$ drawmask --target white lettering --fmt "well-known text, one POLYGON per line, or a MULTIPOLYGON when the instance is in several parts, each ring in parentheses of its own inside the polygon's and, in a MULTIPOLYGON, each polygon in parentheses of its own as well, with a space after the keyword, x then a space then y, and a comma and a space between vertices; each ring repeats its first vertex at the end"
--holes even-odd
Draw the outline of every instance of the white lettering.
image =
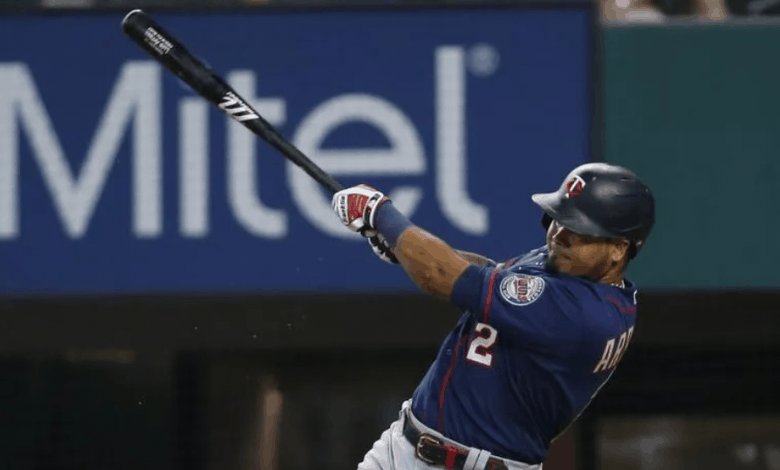
POLYGON ((613 352, 615 344, 615 338, 608 340, 605 346, 601 360, 597 364, 592 373, 596 373, 604 371, 608 369, 611 362, 613 356, 613 352))
POLYGON ((172 43, 171 43, 157 31, 151 27, 150 27, 145 30, 144 34, 144 38, 145 42, 151 46, 160 55, 164 55, 168 53, 173 47, 172 43))
POLYGON ((16 238, 19 234, 18 195, 18 136, 17 119, 30 141, 31 147, 66 233, 73 239, 84 236, 128 123, 134 118, 133 147, 133 230, 136 236, 148 238, 159 236, 162 230, 161 167, 161 138, 160 131, 161 87, 160 68, 152 62, 127 62, 121 71, 78 176, 73 175, 45 107, 37 91, 33 78, 25 64, 16 63, 0 64, 0 143, 0 239, 16 238))
MULTIPOLYGON (((223 100, 218 106, 228 114, 228 116, 239 122, 241 122, 258 118, 258 115, 253 112, 241 99, 232 92, 228 92, 223 98, 223 100)), ((240 90, 238 94, 242 94, 240 90)))
MULTIPOLYGON (((256 147, 258 140, 253 134, 237 123, 227 120, 228 187, 230 207, 239 223, 253 236, 272 238, 284 238, 288 230, 287 216, 283 210, 269 208, 258 197, 259 185, 257 181, 256 156, 256 147)), ((228 80, 237 92, 249 100, 271 125, 278 126, 285 122, 285 102, 278 98, 270 98, 260 99, 255 97, 255 76, 254 72, 238 70, 228 74, 228 80)), ((279 155, 270 155, 269 158, 283 158, 279 155)), ((270 153, 276 150, 266 149, 270 153)))
POLYGON ((471 200, 467 191, 467 169, 465 131, 465 84, 464 51, 461 47, 445 46, 436 49, 436 123, 437 145, 436 176, 437 197, 444 214, 453 225, 468 234, 482 236, 487 234, 489 230, 488 209, 471 200))
MULTIPOLYGON (((19 193, 19 136, 25 134, 66 235, 75 239, 85 236, 123 139, 132 125, 131 173, 132 183, 132 233, 139 238, 156 238, 162 234, 162 83, 160 66, 152 62, 127 62, 121 69, 80 168, 72 168, 66 156, 28 67, 22 63, 0 64, 0 154, 0 240, 17 238, 20 234, 19 193)), ((300 123, 291 141, 324 170, 335 176, 422 176, 428 170, 422 142, 413 122, 394 104, 378 96, 356 93, 336 96, 313 108, 300 123), (357 122, 368 124, 380 131, 389 141, 388 148, 324 148, 326 138, 340 126, 357 122)), ((226 140, 227 203, 239 224, 249 233, 258 237, 280 239, 288 235, 288 213, 262 203, 256 159, 257 138, 237 122, 262 116, 276 127, 286 122, 286 104, 282 98, 257 98, 254 72, 238 69, 227 77, 237 93, 226 93, 220 106, 234 120, 228 120, 226 140)), ((463 48, 446 45, 435 50, 436 197, 446 219, 457 229, 472 235, 486 235, 490 229, 488 209, 472 200, 468 193, 466 142, 466 80, 463 48)), ((209 106, 199 97, 182 97, 178 106, 179 233, 186 238, 203 238, 210 235, 210 211, 209 106)), ((329 195, 294 163, 285 163, 291 197, 305 219, 318 230, 332 237, 357 240, 363 238, 344 228, 332 214, 329 195)), ((422 187, 409 184, 385 190, 402 213, 411 217, 423 199, 422 187)), ((148 30, 146 38, 166 53, 170 48, 154 30, 148 30)))
MULTIPOLYGON (((365 94, 347 94, 337 96, 319 105, 304 118, 294 136, 293 143, 313 161, 332 176, 385 176, 420 175, 425 172, 426 164, 422 144, 413 124, 403 112, 391 103, 378 97, 365 94), (390 142, 390 149, 323 149, 322 145, 328 134, 340 126, 350 122, 364 122, 372 125, 383 132, 390 142)), ((287 172, 292 198, 305 218, 320 231, 335 237, 358 240, 362 237, 349 231, 333 216, 330 197, 304 172, 292 163, 288 163, 287 172)), ((423 197, 419 187, 405 186, 387 192, 399 211, 410 217, 423 197)))
POLYGON ((626 347, 627 332, 623 332, 620 336, 617 345, 613 358, 609 365, 609 368, 613 368, 616 367, 617 363, 620 359, 625 347, 626 347))
POLYGON ((24 64, 11 63, 9 64, 0 64, 0 94, 0 240, 15 239, 19 234, 18 193, 19 163, 18 158, 18 135, 16 123, 16 90, 25 88, 22 82, 30 79, 24 64))
POLYGON ((621 335, 617 350, 616 351, 615 356, 610 367, 615 368, 621 360, 631 340, 634 329, 633 325, 632 327, 621 335))
POLYGON ((208 152, 209 146, 208 103, 199 97, 188 97, 181 100, 179 107, 179 161, 180 183, 179 192, 180 204, 179 219, 180 232, 185 238, 205 238, 209 232, 209 171, 208 152))

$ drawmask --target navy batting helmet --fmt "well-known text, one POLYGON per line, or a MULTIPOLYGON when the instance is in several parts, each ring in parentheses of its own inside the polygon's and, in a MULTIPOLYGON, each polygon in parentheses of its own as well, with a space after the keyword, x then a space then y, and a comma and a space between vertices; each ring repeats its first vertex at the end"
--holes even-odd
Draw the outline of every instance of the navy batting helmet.
POLYGON ((597 237, 628 239, 631 243, 630 258, 634 257, 644 244, 654 224, 655 218, 655 207, 654 198, 651 191, 634 173, 623 167, 601 163, 588 163, 575 168, 566 178, 560 188, 555 193, 533 194, 531 199, 545 211, 542 222, 546 230, 553 219, 573 232, 597 237))

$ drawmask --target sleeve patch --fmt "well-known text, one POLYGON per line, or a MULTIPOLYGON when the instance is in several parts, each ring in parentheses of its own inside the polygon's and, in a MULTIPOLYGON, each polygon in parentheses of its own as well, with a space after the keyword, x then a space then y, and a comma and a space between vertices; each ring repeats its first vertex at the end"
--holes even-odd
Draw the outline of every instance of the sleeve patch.
POLYGON ((516 274, 508 276, 501 282, 500 291, 503 298, 512 305, 521 306, 529 305, 537 300, 543 292, 545 287, 545 281, 540 277, 521 274, 516 274))

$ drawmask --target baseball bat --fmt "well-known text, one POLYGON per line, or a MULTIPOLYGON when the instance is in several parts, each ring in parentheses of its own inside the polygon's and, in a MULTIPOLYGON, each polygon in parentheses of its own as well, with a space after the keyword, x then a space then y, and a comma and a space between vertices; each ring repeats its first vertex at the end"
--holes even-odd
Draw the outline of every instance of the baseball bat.
POLYGON ((127 14, 122 22, 123 32, 166 69, 181 79, 203 98, 217 107, 228 116, 241 124, 281 153, 285 157, 302 169, 321 185, 333 193, 344 188, 334 178, 324 171, 285 138, 241 97, 222 77, 187 50, 175 37, 161 28, 156 22, 140 9, 135 9, 127 14))

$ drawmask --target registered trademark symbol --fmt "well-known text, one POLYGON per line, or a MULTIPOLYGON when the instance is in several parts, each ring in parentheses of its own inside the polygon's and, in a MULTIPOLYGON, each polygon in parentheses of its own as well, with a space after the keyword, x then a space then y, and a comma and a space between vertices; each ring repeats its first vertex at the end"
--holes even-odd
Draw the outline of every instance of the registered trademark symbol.
POLYGON ((483 77, 492 75, 498 68, 500 60, 500 56, 494 47, 488 44, 480 43, 470 48, 468 52, 468 67, 471 73, 477 76, 483 77))

